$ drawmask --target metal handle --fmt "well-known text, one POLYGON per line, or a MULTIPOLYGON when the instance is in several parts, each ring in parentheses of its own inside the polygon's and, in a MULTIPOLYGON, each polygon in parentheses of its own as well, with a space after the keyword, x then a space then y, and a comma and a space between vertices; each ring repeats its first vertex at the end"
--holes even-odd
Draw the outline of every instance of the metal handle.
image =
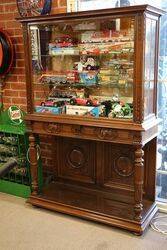
MULTIPOLYGON (((40 146, 39 145, 35 146, 37 147, 37 162, 39 160, 41 153, 40 146)), ((30 150, 30 146, 27 151, 27 160, 30 164, 29 152, 30 150)))

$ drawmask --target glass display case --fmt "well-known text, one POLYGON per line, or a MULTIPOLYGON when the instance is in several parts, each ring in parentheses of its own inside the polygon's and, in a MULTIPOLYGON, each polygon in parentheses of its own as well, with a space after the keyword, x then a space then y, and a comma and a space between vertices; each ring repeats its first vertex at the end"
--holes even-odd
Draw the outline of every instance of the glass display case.
POLYGON ((30 25, 31 39, 33 76, 35 112, 48 113, 59 115, 63 114, 70 115, 77 115, 93 117, 120 118, 133 119, 133 96, 134 74, 134 18, 130 17, 123 17, 121 18, 108 18, 96 21, 95 20, 85 21, 79 21, 64 23, 30 25), (38 90, 40 85, 40 94, 38 90))
MULTIPOLYGON (((31 17, 19 19, 23 26, 23 30, 26 64, 27 102, 28 113, 26 119, 29 132, 30 148, 29 152, 31 165, 32 191, 29 202, 34 205, 120 227, 134 232, 141 235, 146 228, 157 211, 155 200, 156 146, 158 123, 156 115, 158 51, 159 29, 159 19, 164 12, 148 5, 142 5, 101 10, 36 17, 31 17), (46 142, 52 137, 50 153, 53 157, 53 171, 51 180, 39 190, 36 136, 46 136, 46 142)), ((42 157, 47 155, 41 151, 42 157)))

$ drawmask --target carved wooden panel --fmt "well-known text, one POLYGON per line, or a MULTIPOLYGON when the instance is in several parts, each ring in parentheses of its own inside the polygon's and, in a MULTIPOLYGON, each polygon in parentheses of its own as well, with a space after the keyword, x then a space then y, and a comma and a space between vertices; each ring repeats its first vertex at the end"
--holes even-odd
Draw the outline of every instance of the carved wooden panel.
POLYGON ((42 122, 36 121, 32 123, 32 128, 34 132, 34 133, 55 135, 66 137, 70 137, 89 140, 93 140, 110 142, 114 142, 124 144, 133 144, 134 138, 135 135, 139 136, 140 134, 140 138, 142 138, 141 133, 140 131, 135 132, 127 129, 122 129, 106 128, 83 125, 85 126, 80 125, 64 124, 63 124, 56 122, 42 122))
POLYGON ((81 182, 91 183, 95 183, 95 147, 93 142, 85 140, 80 140, 65 138, 57 138, 57 143, 58 149, 56 153, 57 157, 55 158, 57 159, 56 163, 58 170, 58 177, 65 179, 75 180, 81 182))
POLYGON ((132 146, 123 145, 119 145, 107 144, 106 142, 104 152, 105 152, 104 157, 104 177, 103 182, 104 180, 104 186, 119 186, 133 189, 133 185, 134 179, 133 181, 134 167, 134 150, 132 146))

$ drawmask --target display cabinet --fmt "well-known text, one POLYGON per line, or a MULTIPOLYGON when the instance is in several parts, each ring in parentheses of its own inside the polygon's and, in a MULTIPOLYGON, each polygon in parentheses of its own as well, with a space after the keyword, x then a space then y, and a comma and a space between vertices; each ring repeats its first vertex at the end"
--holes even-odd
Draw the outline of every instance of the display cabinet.
POLYGON ((147 5, 92 11, 35 17, 30 17, 18 20, 22 23, 25 47, 27 94, 28 113, 26 119, 29 130, 31 170, 33 191, 29 199, 31 204, 60 212, 85 218, 130 230, 140 235, 146 228, 157 210, 155 202, 156 141, 157 133, 156 103, 157 87, 158 51, 159 29, 159 19, 163 11, 147 5), (35 135, 51 135, 55 138, 52 149, 54 153, 54 179, 39 192, 38 184, 37 157, 37 150, 35 142, 35 135))

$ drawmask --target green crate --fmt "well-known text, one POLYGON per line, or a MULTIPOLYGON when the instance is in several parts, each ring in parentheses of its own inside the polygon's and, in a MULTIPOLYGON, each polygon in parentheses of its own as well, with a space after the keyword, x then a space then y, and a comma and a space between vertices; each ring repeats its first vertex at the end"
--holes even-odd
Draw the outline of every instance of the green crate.
MULTIPOLYGON (((25 197, 25 198, 29 196, 31 191, 31 180, 29 163, 27 159, 27 154, 29 145, 28 144, 28 136, 25 125, 24 120, 23 122, 25 113, 15 106, 11 106, 8 110, 0 112, 0 166, 7 162, 11 158, 16 158, 18 163, 17 166, 13 169, 0 180, 0 192, 4 192, 18 196, 25 197), (17 112, 16 113, 20 111, 20 119, 12 120, 10 115, 12 110, 17 112)), ((41 160, 39 160, 38 177, 39 175, 39 189, 41 189, 43 181, 42 180, 42 169, 41 160)), ((39 142, 37 137, 37 143, 39 142)))

